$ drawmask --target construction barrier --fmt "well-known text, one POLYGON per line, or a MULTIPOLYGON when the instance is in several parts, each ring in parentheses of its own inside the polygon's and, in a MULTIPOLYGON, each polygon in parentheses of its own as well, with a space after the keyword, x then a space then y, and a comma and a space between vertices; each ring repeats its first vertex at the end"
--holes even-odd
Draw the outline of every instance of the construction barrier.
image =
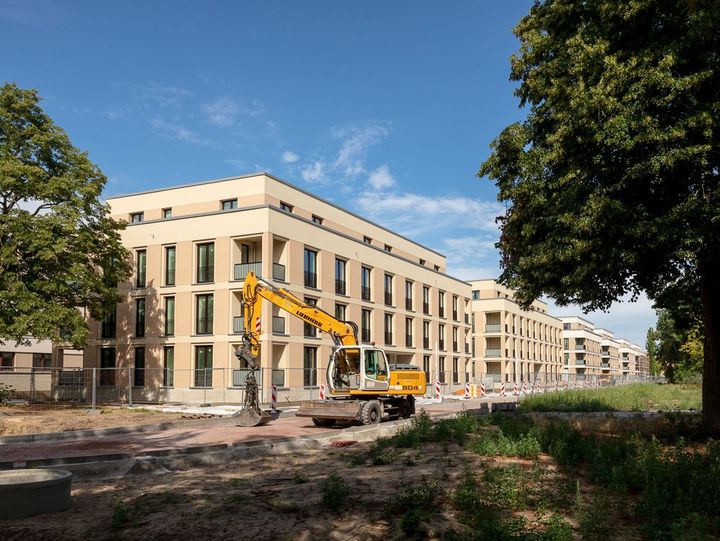
POLYGON ((517 382, 514 383, 513 394, 514 396, 518 396, 519 394, 518 386, 517 382))
POLYGON ((486 391, 484 382, 481 382, 480 385, 480 395, 481 397, 485 397, 486 395, 486 391))
POLYGON ((469 382, 465 384, 464 397, 466 399, 470 399, 471 397, 471 393, 470 384, 469 382))
POLYGON ((274 383, 272 386, 271 395, 271 409, 276 411, 277 407, 277 387, 274 383))
POLYGON ((326 400, 325 385, 321 383, 319 387, 319 394, 320 400, 326 400))
POLYGON ((441 386, 440 381, 436 381, 435 386, 435 398, 437 399, 441 399, 442 397, 441 390, 441 386))
POLYGON ((501 396, 503 397, 506 396, 505 382, 501 382, 500 395, 501 396))

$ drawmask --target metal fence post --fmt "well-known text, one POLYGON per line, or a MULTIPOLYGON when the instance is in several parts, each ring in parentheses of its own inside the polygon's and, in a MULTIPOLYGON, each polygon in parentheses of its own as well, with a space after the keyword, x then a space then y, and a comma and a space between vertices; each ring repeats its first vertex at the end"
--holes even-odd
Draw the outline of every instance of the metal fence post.
POLYGON ((132 406, 133 402, 132 401, 132 371, 129 367, 128 372, 128 406, 132 406))
POLYGON ((91 395, 92 399, 91 404, 91 411, 95 412, 96 406, 96 392, 97 376, 96 372, 98 368, 94 367, 92 369, 92 382, 91 395))
POLYGON ((34 367, 31 367, 30 372, 30 402, 32 405, 35 401, 35 372, 34 367))

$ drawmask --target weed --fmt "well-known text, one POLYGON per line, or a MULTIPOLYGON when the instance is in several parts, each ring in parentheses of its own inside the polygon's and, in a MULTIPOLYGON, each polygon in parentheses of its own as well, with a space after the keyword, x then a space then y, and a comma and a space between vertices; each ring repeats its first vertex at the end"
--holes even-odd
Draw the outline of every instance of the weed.
POLYGON ((307 475, 297 472, 293 475, 293 480, 292 478, 293 483, 298 484, 303 484, 308 482, 309 481, 309 477, 307 475))
POLYGON ((133 526, 138 519, 162 510, 168 505, 173 505, 181 502, 182 498, 174 493, 163 491, 164 492, 142 494, 133 499, 128 502, 119 502, 114 506, 111 521, 111 528, 116 531, 133 526))
POLYGON ((345 503, 349 494, 349 488, 343 479, 335 474, 332 474, 323 480, 320 487, 322 496, 321 497, 322 504, 333 511, 339 510, 345 503))

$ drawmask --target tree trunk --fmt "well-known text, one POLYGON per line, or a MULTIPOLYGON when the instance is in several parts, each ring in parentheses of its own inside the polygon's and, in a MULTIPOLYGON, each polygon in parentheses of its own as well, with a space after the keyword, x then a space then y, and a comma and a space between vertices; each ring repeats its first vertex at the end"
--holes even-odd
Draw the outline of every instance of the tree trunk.
POLYGON ((701 295, 703 307, 704 339, 704 360, 702 394, 703 422, 710 435, 714 437, 720 436, 720 261, 702 263, 699 268, 701 281, 701 295))

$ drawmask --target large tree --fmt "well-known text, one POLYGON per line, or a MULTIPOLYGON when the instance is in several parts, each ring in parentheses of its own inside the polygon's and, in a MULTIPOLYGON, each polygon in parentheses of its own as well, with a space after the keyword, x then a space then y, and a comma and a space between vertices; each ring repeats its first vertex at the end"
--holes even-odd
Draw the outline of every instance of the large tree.
POLYGON ((37 91, 20 89, 14 84, 6 84, 0 88, 0 340, 24 341, 29 337, 67 341, 75 346, 85 345, 88 333, 86 315, 100 319, 111 310, 119 299, 115 285, 129 275, 129 254, 121 245, 119 232, 124 225, 109 218, 107 207, 100 198, 106 178, 85 153, 73 147, 66 133, 41 110, 37 91))
POLYGON ((607 309, 616 298, 645 291, 657 306, 680 312, 701 313, 704 327, 703 413, 707 427, 720 434, 720 43, 720 3, 716 0, 548 0, 536 3, 514 30, 522 45, 511 61, 511 79, 519 83, 516 92, 527 112, 526 120, 507 126, 492 144, 492 155, 482 164, 479 175, 493 178, 508 209, 501 221, 502 282, 518 290, 518 298, 527 306, 534 298, 546 293, 560 304, 578 303, 588 310, 607 309))

